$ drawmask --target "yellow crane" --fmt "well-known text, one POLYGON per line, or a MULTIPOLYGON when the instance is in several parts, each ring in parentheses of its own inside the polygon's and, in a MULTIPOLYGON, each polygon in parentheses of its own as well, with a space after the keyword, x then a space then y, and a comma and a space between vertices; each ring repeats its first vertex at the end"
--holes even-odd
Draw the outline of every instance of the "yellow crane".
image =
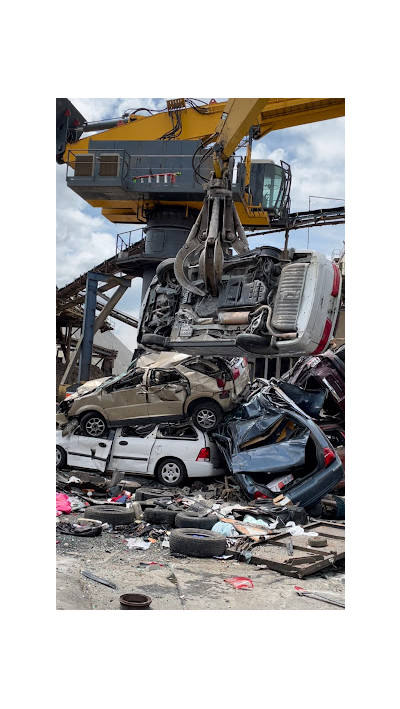
MULTIPOLYGON (((97 162, 101 162, 101 155, 106 143, 113 147, 109 149, 118 152, 118 145, 124 145, 125 156, 120 156, 120 166, 121 172, 131 156, 129 146, 135 146, 142 141, 198 141, 203 148, 213 142, 221 149, 214 159, 214 168, 217 179, 222 171, 222 163, 230 158, 242 139, 250 132, 248 147, 245 162, 245 174, 244 185, 234 200, 241 223, 250 229, 270 226, 270 216, 259 200, 256 204, 249 190, 251 170, 251 143, 270 132, 298 125, 336 118, 344 115, 345 102, 343 98, 266 98, 262 99, 230 99, 226 102, 211 102, 204 105, 197 105, 190 99, 175 99, 168 101, 166 109, 151 115, 143 115, 137 112, 144 109, 137 109, 118 119, 88 123, 67 99, 57 99, 57 161, 67 163, 70 173, 80 167, 81 173, 91 157, 97 162), (83 137, 86 131, 101 131, 89 137, 83 137)), ((146 220, 145 215, 160 206, 183 206, 188 210, 200 211, 202 207, 202 199, 196 194, 177 195, 175 200, 173 190, 165 190, 154 198, 152 190, 113 192, 105 188, 105 174, 102 177, 105 194, 85 192, 81 185, 74 187, 74 177, 69 178, 69 185, 92 206, 101 209, 103 216, 113 223, 142 223, 146 220)), ((174 185, 175 190, 182 180, 178 169, 174 185)), ((103 172, 108 171, 103 157, 103 172)), ((112 161, 108 159, 110 171, 112 161)))

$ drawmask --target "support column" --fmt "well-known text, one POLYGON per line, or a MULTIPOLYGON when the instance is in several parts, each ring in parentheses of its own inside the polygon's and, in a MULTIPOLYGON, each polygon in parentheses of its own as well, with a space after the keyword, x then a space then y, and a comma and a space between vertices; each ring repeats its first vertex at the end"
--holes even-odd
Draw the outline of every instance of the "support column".
POLYGON ((142 301, 152 279, 156 272, 157 260, 160 262, 168 258, 174 258, 184 244, 197 216, 197 212, 183 208, 175 207, 161 207, 148 213, 146 230, 145 255, 154 257, 154 263, 143 266, 142 301))

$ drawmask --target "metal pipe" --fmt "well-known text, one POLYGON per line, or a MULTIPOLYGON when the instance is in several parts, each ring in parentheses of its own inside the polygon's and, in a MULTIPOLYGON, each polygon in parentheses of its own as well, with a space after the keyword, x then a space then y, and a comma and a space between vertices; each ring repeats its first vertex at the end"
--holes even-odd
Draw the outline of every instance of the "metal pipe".
POLYGON ((260 305, 255 311, 250 314, 252 319, 258 315, 264 310, 268 310, 268 315, 266 325, 269 332, 273 335, 282 339, 294 339, 298 336, 296 332, 286 333, 282 333, 278 331, 274 330, 274 329, 271 325, 272 310, 270 306, 266 305, 260 305))
POLYGON ((109 129, 117 126, 121 124, 121 123, 125 124, 129 122, 129 118, 128 117, 124 118, 108 119, 106 120, 88 123, 84 123, 80 128, 83 132, 89 132, 109 129))
POLYGON ((220 312, 218 315, 218 321, 224 325, 235 324, 247 324, 249 320, 250 311, 237 311, 235 312, 220 312))

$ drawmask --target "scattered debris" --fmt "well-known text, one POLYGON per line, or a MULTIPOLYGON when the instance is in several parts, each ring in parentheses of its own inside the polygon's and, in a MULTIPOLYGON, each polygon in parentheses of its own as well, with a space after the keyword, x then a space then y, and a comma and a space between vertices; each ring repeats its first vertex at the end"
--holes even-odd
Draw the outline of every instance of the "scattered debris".
POLYGON ((316 592, 308 591, 298 586, 294 586, 298 596, 303 596, 316 599, 340 607, 345 608, 345 604, 336 600, 328 598, 325 596, 316 592))
POLYGON ((234 577, 225 579, 223 580, 227 583, 228 583, 237 589, 250 589, 254 587, 253 581, 249 578, 243 577, 234 577))
POLYGON ((112 582, 102 578, 96 576, 90 572, 86 570, 81 570, 82 575, 91 580, 101 584, 109 587, 113 589, 117 589, 117 586, 112 582))

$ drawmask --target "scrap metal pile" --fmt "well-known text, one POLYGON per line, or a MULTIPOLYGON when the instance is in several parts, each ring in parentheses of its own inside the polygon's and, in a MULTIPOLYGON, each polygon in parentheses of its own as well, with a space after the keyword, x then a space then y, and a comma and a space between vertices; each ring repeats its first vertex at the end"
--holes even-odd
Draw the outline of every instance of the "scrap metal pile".
MULTIPOLYGON (((86 436, 79 430, 69 432, 64 438, 84 447, 85 440, 93 452, 97 443, 108 446, 108 460, 114 460, 114 470, 104 463, 103 470, 113 473, 113 478, 58 464, 57 479, 57 532, 74 536, 99 536, 103 533, 118 535, 129 549, 150 552, 155 549, 165 556, 212 558, 235 558, 246 563, 253 563, 299 578, 336 564, 344 557, 344 387, 344 348, 317 356, 304 357, 279 380, 257 380, 243 389, 239 398, 231 397, 228 409, 206 434, 189 423, 169 424, 169 437, 165 425, 146 425, 139 436, 136 428, 130 440, 129 430, 124 441, 123 428, 114 437, 100 438, 86 436), (166 441, 173 446, 174 458, 160 458, 179 462, 202 445, 203 457, 188 465, 185 476, 160 475, 160 466, 148 467, 146 473, 157 475, 159 483, 139 483, 133 466, 132 474, 115 467, 122 455, 115 456, 111 448, 131 440, 144 452, 143 441, 150 440, 147 456, 149 466, 154 450, 166 441), (195 474, 208 462, 209 468, 203 468, 203 478, 214 475, 217 469, 210 464, 211 450, 219 454, 218 471, 222 478, 206 481, 195 474), (74 523, 64 516, 75 512, 81 515, 74 523)), ((80 460, 96 457, 84 452, 82 447, 80 460)), ((214 361, 214 375, 221 376, 221 362, 216 369, 214 361)), ((186 356, 178 356, 187 366, 186 356)))

